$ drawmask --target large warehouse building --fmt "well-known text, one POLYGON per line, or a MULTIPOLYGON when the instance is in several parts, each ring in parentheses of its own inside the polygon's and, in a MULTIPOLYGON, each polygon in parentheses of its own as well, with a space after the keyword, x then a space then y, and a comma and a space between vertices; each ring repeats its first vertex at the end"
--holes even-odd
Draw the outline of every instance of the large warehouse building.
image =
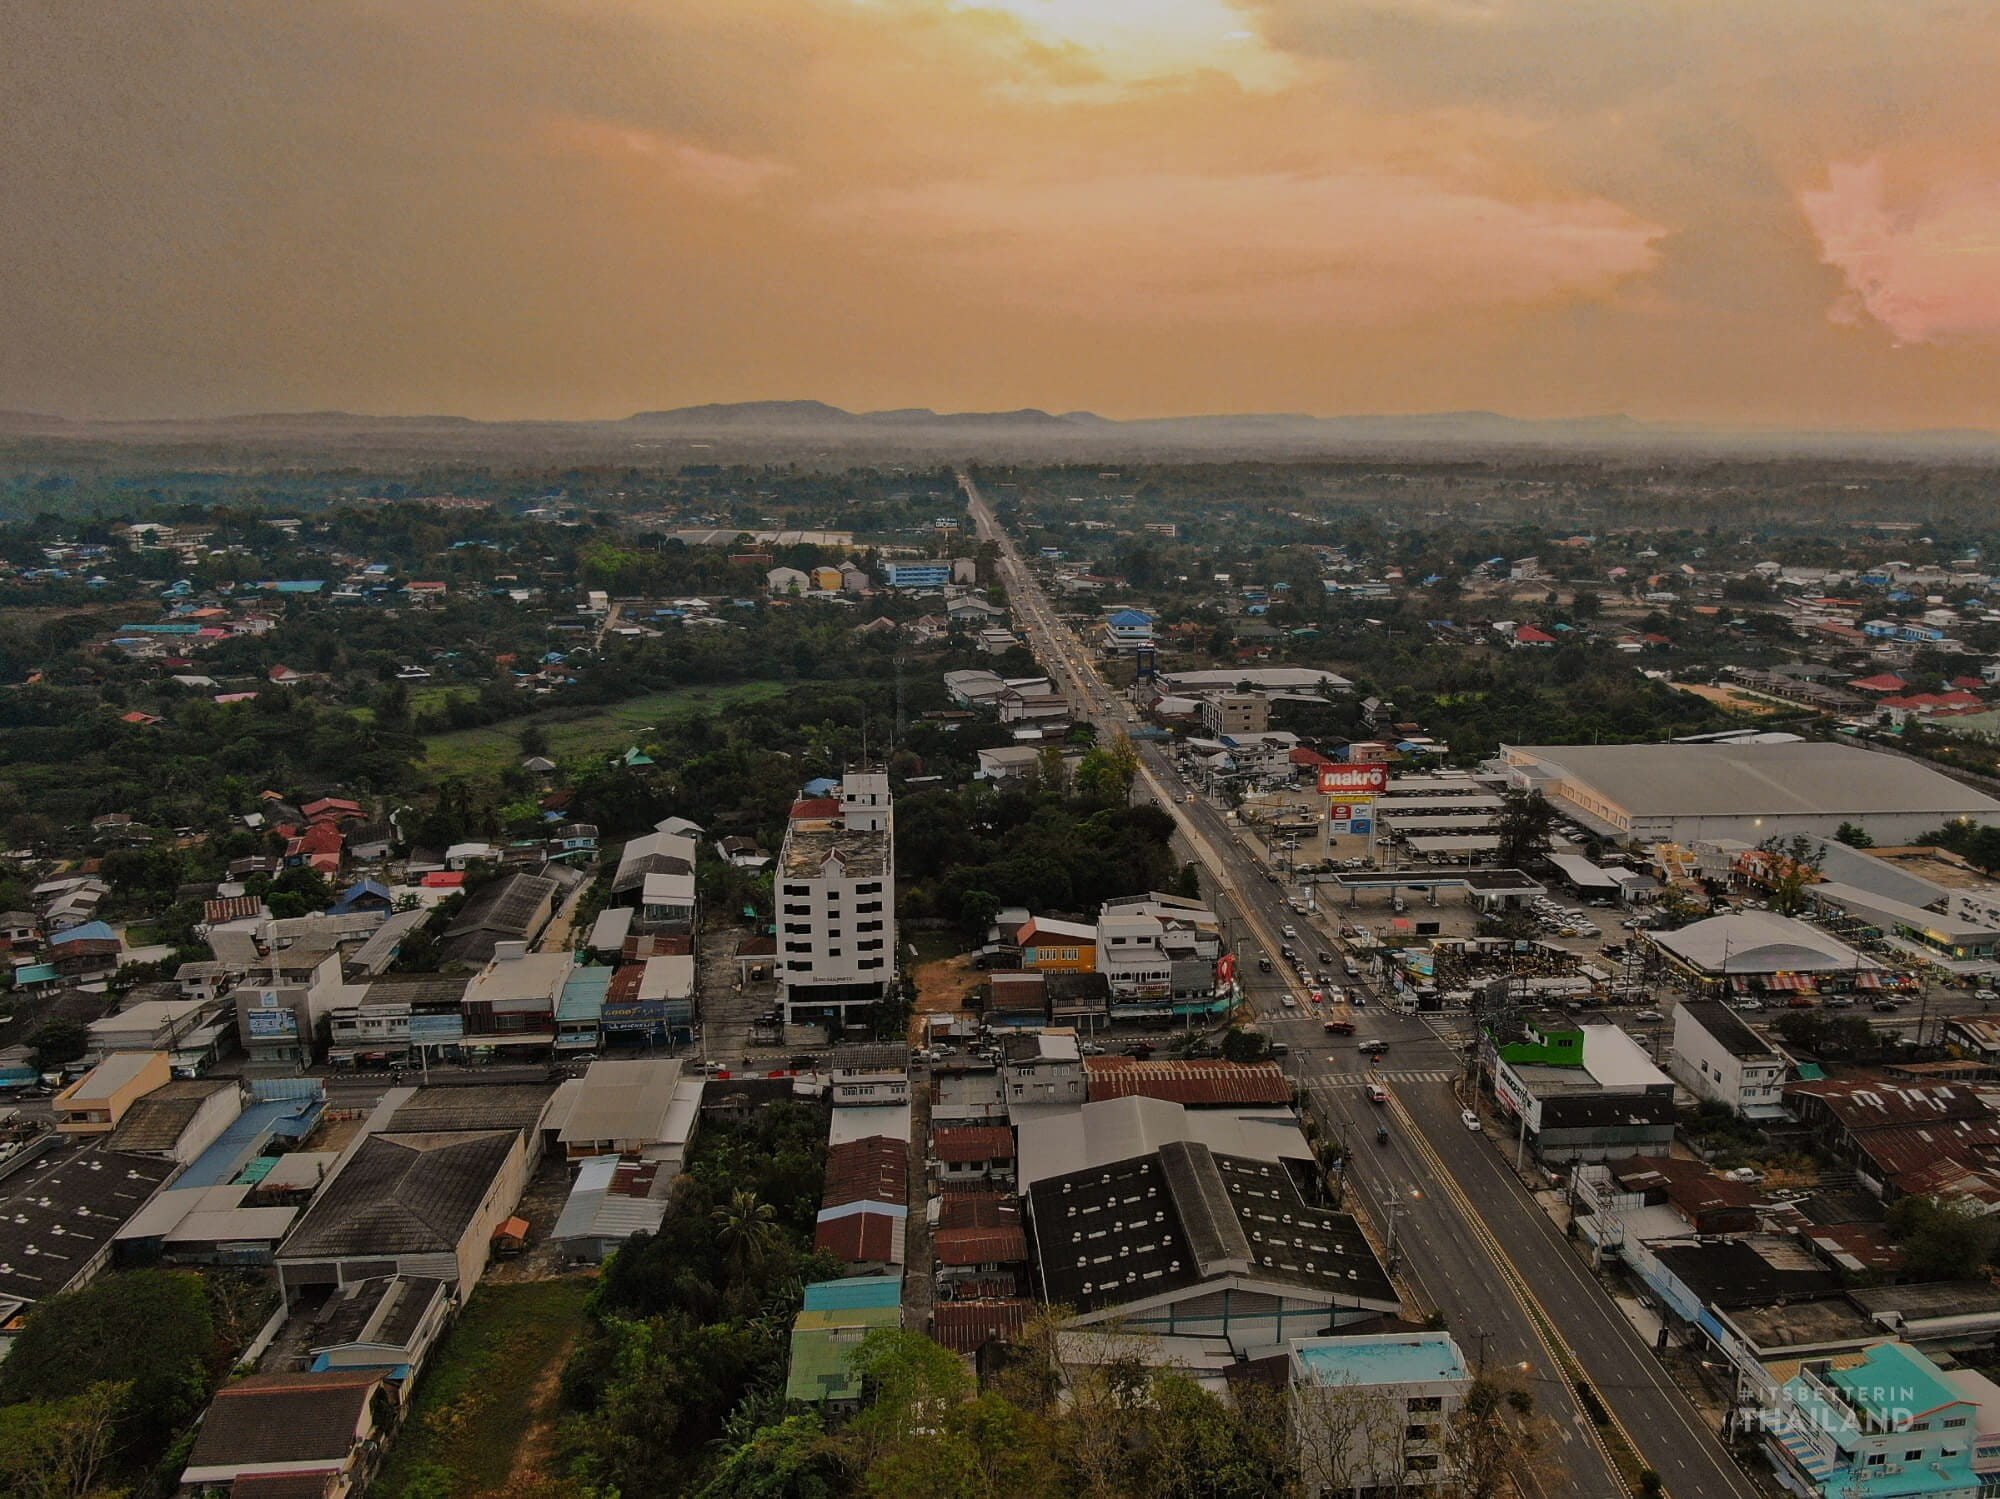
POLYGON ((1540 789, 1567 814, 1587 827, 1622 841, 1691 843, 1697 840, 1734 839, 1749 844, 1800 833, 1830 836, 1844 823, 1858 823, 1880 845, 1899 845, 1954 819, 2000 822, 2000 802, 1911 760, 1841 744, 1801 741, 1577 746, 1501 746, 1500 767, 1511 787, 1540 789))

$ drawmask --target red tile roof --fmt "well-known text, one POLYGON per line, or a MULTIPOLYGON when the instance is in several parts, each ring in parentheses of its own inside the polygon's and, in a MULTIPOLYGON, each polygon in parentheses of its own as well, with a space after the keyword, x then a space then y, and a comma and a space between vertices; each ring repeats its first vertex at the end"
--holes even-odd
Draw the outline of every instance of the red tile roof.
POLYGON ((1015 1157, 1015 1145, 1011 1129, 1003 1126, 972 1126, 933 1129, 930 1153, 936 1160, 949 1164, 967 1164, 992 1161, 1012 1161, 1015 1157))
POLYGON ((1223 1061, 1143 1060, 1123 1056, 1085 1057, 1087 1096, 1091 1102, 1135 1096, 1166 1100, 1188 1106, 1212 1106, 1254 1104, 1288 1104, 1291 1098, 1291 1086, 1277 1062, 1241 1064, 1223 1061))
POLYGON ((792 820, 815 820, 839 817, 841 805, 838 799, 829 797, 816 798, 800 798, 793 803, 789 815, 792 820))
POLYGON ((1895 693, 1902 691, 1908 684, 1904 679, 1894 673, 1885 673, 1864 678, 1851 680, 1846 684, 1850 688, 1866 692, 1895 693))

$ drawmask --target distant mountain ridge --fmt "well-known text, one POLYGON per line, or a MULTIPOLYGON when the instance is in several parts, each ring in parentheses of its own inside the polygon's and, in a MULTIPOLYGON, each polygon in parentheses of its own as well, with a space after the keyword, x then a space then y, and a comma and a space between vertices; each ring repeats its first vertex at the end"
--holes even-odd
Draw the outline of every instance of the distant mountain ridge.
POLYGON ((0 411, 0 438, 16 443, 89 444, 194 450, 207 460, 241 451, 375 450, 448 457, 539 452, 584 457, 686 447, 744 460, 768 452, 839 455, 854 461, 899 451, 966 459, 994 456, 1014 460, 1307 458, 1317 455, 1471 457, 1502 450, 1598 453, 1625 451, 1699 455, 1943 457, 1964 461, 2000 461, 2000 432, 1961 428, 1908 431, 1817 431, 1653 421, 1616 413, 1560 418, 1523 418, 1485 410, 1319 416, 1301 412, 1257 412, 1117 419, 1084 410, 940 411, 919 407, 854 412, 817 399, 714 403, 638 412, 615 420, 481 420, 454 415, 384 416, 337 411, 255 412, 228 417, 130 420, 73 419, 45 413, 0 411))

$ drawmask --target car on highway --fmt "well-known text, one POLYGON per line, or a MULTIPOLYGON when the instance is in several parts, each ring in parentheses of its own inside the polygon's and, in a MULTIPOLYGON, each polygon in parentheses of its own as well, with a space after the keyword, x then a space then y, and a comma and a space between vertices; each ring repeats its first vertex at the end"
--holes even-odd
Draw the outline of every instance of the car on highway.
POLYGON ((1329 967, 1334 963, 1335 959, 1333 954, 1324 950, 1319 950, 1317 955, 1318 959, 1321 964, 1329 967))
POLYGON ((1284 1008, 1289 1009, 1297 1009, 1297 1003, 1294 997, 1288 992, 1281 996, 1281 1003, 1284 1008))
POLYGON ((1153 1054, 1154 1048, 1149 1044, 1141 1042, 1124 1047, 1122 1054, 1126 1056, 1141 1060, 1150 1059, 1153 1054))
POLYGON ((1636 1012, 1633 1017, 1635 1021, 1649 1024, 1662 1022, 1665 1018, 1663 1014, 1656 1010, 1649 1009, 1636 1012))
POLYGON ((1324 1029, 1328 1034, 1345 1035, 1353 1035, 1356 1029, 1354 1021, 1341 1019, 1329 1019, 1324 1022, 1324 1029))
POLYGON ((1386 1052, 1388 1048, 1388 1042, 1378 1039, 1365 1039, 1358 1042, 1356 1050, 1372 1052, 1386 1052))
POLYGON ((1368 1100, 1375 1105, 1386 1105, 1390 1099, 1386 1087, 1380 1084, 1368 1084, 1368 1100))
POLYGON ((1460 1115, 1461 1123, 1470 1131, 1480 1131, 1481 1123, 1477 1114, 1471 1110, 1463 1110, 1460 1115))
POLYGON ((1298 935, 1293 925, 1287 923, 1282 926, 1281 930, 1284 937, 1288 939, 1295 939, 1298 935))
POLYGON ((1871 1010, 1877 1013, 1894 1013, 1899 1007, 1892 1001, 1884 999, 1875 1001, 1871 1006, 1871 1010))
POLYGON ((1273 972, 1273 967, 1271 959, 1267 956, 1260 956, 1257 960, 1257 966, 1259 971, 1267 974, 1273 972))

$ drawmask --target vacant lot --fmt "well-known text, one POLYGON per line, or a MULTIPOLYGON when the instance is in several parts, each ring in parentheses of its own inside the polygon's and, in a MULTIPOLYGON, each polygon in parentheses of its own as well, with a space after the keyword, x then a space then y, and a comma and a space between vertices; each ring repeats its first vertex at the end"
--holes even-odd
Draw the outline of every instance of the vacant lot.
POLYGON ((532 1472, 546 1457, 560 1372, 582 1323, 584 1305, 596 1281, 590 1275, 536 1282, 480 1285, 421 1376, 412 1410, 371 1490, 372 1499, 399 1499, 416 1476, 445 1479, 452 1499, 475 1499, 532 1472))
POLYGON ((1680 682, 1673 682, 1673 686, 1678 690, 1704 699, 1728 711, 1763 716, 1784 711, 1789 705, 1739 688, 1680 682))
POLYGON ((758 681, 649 694, 614 705, 568 712, 558 709, 527 719, 516 719, 482 728, 456 731, 432 736, 425 741, 425 764, 432 773, 494 778, 522 758, 518 742, 522 729, 532 721, 546 732, 554 760, 609 758, 643 739, 646 729, 659 727, 674 719, 725 711, 730 707, 777 696, 786 690, 785 683, 758 681))

